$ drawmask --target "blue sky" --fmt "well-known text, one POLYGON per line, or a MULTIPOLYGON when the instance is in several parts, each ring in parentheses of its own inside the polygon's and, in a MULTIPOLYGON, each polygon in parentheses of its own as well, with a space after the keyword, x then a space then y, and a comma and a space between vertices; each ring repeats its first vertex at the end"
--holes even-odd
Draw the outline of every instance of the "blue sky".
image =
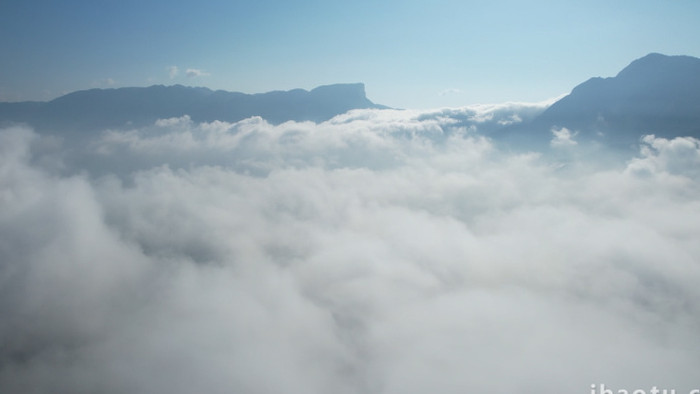
POLYGON ((365 82, 368 97, 378 103, 404 108, 422 108, 508 101, 538 101, 561 95, 591 76, 612 76, 635 59, 651 52, 700 56, 700 0, 651 1, 593 1, 579 2, 545 1, 396 1, 392 0, 354 1, 129 1, 59 1, 3 0, 0 4, 0 92, 1 101, 46 100, 71 91, 99 87, 146 86, 154 84, 181 84, 252 93, 345 82, 365 82))

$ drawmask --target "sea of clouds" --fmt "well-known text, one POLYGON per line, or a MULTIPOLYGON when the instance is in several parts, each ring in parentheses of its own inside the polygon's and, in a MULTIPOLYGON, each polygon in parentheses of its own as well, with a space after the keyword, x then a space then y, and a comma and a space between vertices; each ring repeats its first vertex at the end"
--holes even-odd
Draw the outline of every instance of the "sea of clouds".
POLYGON ((234 123, 195 123, 187 117, 159 120, 150 127, 124 131, 106 130, 72 142, 17 126, 0 130, 0 393, 277 393, 588 393, 591 386, 697 388, 700 356, 700 141, 691 138, 661 139, 650 135, 640 140, 637 152, 614 160, 598 160, 594 153, 578 154, 574 131, 553 130, 553 144, 549 153, 507 150, 480 132, 480 128, 528 119, 542 106, 510 105, 427 111, 356 110, 319 124, 290 122, 275 126, 258 117, 234 123))

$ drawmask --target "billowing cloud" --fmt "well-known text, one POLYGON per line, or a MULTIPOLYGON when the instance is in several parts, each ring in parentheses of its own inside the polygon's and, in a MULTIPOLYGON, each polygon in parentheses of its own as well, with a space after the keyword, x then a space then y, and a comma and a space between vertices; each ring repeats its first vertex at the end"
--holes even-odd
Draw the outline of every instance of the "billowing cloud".
POLYGON ((97 133, 95 138, 65 149, 56 141, 19 127, 0 131, 0 367, 0 392, 188 393, 192 392, 339 393, 590 392, 591 383, 617 388, 668 387, 683 392, 695 386, 700 365, 700 288, 700 212, 699 141, 687 137, 669 140, 646 136, 639 154, 605 168, 582 162, 564 168, 539 153, 509 153, 476 132, 478 126, 514 116, 527 119, 528 110, 516 111, 500 108, 423 111, 358 110, 320 124, 290 122, 275 126, 258 117, 235 123, 195 123, 188 117, 158 120, 151 128, 97 133))
POLYGON ((550 141, 550 145, 555 148, 566 147, 577 145, 577 143, 574 139, 577 133, 573 132, 566 128, 553 128, 551 131, 553 137, 550 141))
POLYGON ((660 172, 666 172, 674 174, 682 174, 694 179, 700 179, 700 141, 689 137, 672 139, 658 138, 652 135, 647 135, 642 138, 641 152, 641 157, 633 159, 627 169, 637 174, 649 175, 660 172))
POLYGON ((210 74, 199 69, 189 68, 186 71, 186 76, 191 78, 194 77, 206 76, 210 75, 210 74))

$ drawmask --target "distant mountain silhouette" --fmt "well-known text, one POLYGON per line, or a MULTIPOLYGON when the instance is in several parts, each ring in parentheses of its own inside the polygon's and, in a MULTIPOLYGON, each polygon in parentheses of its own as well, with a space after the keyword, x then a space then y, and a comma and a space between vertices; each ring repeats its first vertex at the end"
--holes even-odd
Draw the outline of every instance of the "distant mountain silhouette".
POLYGON ((609 146, 624 147, 635 144, 643 134, 653 134, 663 137, 688 136, 700 137, 700 59, 688 56, 669 56, 653 53, 633 62, 612 78, 592 78, 574 88, 570 94, 556 102, 530 123, 516 126, 504 132, 522 143, 549 141, 552 136, 551 129, 565 127, 576 134, 576 139, 582 141, 596 141, 609 146))
POLYGON ((0 103, 0 124, 19 122, 29 124, 41 131, 73 131, 80 132, 115 128, 136 127, 151 124, 158 119, 188 115, 196 122, 212 121, 216 120, 232 122, 259 115, 275 125, 289 120, 300 121, 324 121, 353 109, 386 107, 375 104, 366 98, 364 84, 357 83, 321 86, 309 91, 298 89, 287 91, 276 91, 258 94, 248 94, 196 87, 158 85, 142 88, 136 87, 112 89, 94 89, 74 92, 47 102, 0 103))

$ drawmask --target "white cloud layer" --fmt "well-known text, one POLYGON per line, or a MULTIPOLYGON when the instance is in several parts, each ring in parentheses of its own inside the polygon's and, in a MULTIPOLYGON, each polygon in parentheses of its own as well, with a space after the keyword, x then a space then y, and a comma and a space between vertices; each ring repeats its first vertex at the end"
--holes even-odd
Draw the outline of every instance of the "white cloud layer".
POLYGON ((529 116, 527 106, 516 111, 497 106, 424 112, 357 110, 320 124, 288 122, 274 127, 258 117, 235 123, 195 123, 187 117, 161 120, 148 129, 105 132, 87 143, 63 150, 56 141, 19 127, 0 132, 0 392, 111 393, 136 392, 161 393, 340 393, 589 392, 592 383, 621 388, 661 386, 683 390, 696 387, 700 358, 700 243, 700 146, 698 140, 645 138, 639 155, 623 165, 602 168, 582 162, 562 168, 541 155, 505 153, 467 126, 529 116))

